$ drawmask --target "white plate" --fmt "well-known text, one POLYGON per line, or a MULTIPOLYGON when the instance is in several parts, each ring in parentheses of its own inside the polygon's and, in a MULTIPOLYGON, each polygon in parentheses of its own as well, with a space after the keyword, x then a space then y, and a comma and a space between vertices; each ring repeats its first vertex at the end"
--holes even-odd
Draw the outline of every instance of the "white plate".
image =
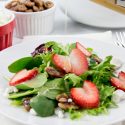
POLYGON ((67 10, 68 15, 74 20, 81 23, 89 25, 98 27, 111 28, 121 28, 125 27, 125 14, 122 14, 112 10, 100 5, 95 3, 90 0, 71 0, 73 1, 69 0, 58 0, 58 2, 63 11, 67 10))
MULTIPOLYGON (((123 121, 125 118, 125 101, 124 101, 119 104, 119 108, 112 109, 110 110, 108 115, 92 116, 88 116, 83 118, 83 119, 75 121, 73 121, 67 118, 64 119, 60 119, 55 116, 53 117, 41 118, 43 117, 33 116, 31 115, 20 108, 16 107, 10 106, 10 101, 4 97, 3 96, 3 92, 4 90, 7 86, 7 82, 1 75, 0 78, 0 100, 1 98, 0 105, 0 113, 8 118, 13 120, 22 124, 33 125, 41 125, 39 124, 46 125, 51 125, 49 124, 58 125, 105 125, 115 123, 121 121, 123 121)), ((65 43, 78 41, 83 42, 83 43, 85 46, 94 48, 94 49, 98 54, 100 56, 104 58, 105 56, 112 55, 119 58, 120 59, 124 62, 125 62, 125 59, 123 53, 125 53, 125 49, 119 48, 115 46, 109 45, 111 44, 102 43, 98 41, 88 40, 90 39, 85 39, 78 37, 43 37, 39 42, 35 41, 31 43, 30 43, 26 41, 18 45, 13 46, 1 52, 0 53, 0 71, 4 72, 2 73, 8 76, 9 76, 13 75, 9 73, 7 69, 7 66, 16 59, 27 56, 31 55, 30 54, 34 49, 36 47, 40 44, 46 41, 52 40, 56 40, 56 41, 65 43)))

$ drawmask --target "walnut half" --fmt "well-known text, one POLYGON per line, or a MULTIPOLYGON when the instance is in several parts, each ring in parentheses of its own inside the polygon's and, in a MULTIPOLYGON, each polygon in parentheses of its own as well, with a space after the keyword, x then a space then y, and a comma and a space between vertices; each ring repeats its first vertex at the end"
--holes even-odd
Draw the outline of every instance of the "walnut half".
POLYGON ((75 109, 79 109, 79 107, 72 101, 68 101, 69 99, 72 100, 67 94, 64 93, 59 95, 56 97, 57 102, 58 100, 58 105, 61 109, 66 110, 71 109, 69 108, 75 109))

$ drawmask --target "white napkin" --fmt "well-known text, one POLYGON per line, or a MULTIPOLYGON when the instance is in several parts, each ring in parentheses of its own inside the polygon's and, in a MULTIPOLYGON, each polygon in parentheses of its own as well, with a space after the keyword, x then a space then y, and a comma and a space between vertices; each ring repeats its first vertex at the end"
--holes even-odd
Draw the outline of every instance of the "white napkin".
MULTIPOLYGON (((87 38, 100 41, 101 42, 111 43, 112 45, 113 41, 112 32, 110 31, 106 31, 108 32, 94 33, 87 34, 83 34, 73 35, 75 36, 79 36, 85 38, 87 38)), ((38 36, 40 35, 36 36, 24 36, 24 40, 23 38, 22 42, 29 42, 38 41, 43 37, 53 37, 51 36, 55 37, 53 36, 58 37, 62 36, 60 35, 44 35, 38 36)), ((70 35, 65 35, 68 36, 72 36, 70 35)))

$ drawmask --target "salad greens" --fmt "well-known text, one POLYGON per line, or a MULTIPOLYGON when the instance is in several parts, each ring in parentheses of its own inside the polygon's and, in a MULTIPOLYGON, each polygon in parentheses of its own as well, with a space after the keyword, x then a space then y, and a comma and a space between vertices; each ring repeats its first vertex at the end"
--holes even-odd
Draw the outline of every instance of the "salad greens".
POLYGON ((64 86, 64 82, 62 78, 56 78, 56 79, 48 81, 47 83, 46 81, 46 84, 40 88, 39 93, 39 95, 42 95, 49 98, 50 99, 55 99, 57 95, 58 95, 64 92, 65 90, 64 86))
POLYGON ((26 68, 26 66, 34 59, 31 57, 25 57, 23 58, 22 58, 16 61, 9 66, 8 65, 8 70, 13 73, 16 73, 21 70, 26 68))
POLYGON ((54 101, 47 98, 47 97, 40 95, 36 95, 38 96, 33 97, 30 102, 31 107, 37 112, 39 116, 45 117, 50 116, 54 114, 55 106, 55 102, 54 101))
POLYGON ((73 119, 79 118, 83 116, 85 114, 98 115, 102 113, 107 113, 109 108, 112 106, 116 106, 116 105, 112 100, 112 94, 115 90, 115 87, 111 86, 110 79, 114 74, 114 65, 111 64, 112 56, 107 56, 103 61, 99 62, 94 58, 100 58, 94 53, 92 48, 87 48, 89 49, 87 50, 92 52, 92 56, 86 58, 88 58, 89 70, 80 75, 79 76, 73 73, 65 73, 64 77, 60 78, 54 78, 47 73, 46 71, 46 67, 52 67, 56 68, 52 61, 53 55, 53 54, 57 54, 66 56, 70 54, 71 51, 75 48, 76 48, 76 43, 70 44, 64 46, 56 42, 52 41, 42 44, 42 48, 37 49, 32 53, 36 53, 33 56, 25 57, 18 60, 9 65, 8 68, 10 72, 15 73, 23 69, 33 69, 37 67, 39 72, 39 74, 33 79, 24 82, 15 86, 19 89, 19 92, 14 93, 10 93, 8 97, 10 99, 12 99, 12 104, 18 105, 22 104, 20 100, 20 98, 22 99, 27 97, 31 97, 30 104, 31 108, 33 108, 39 116, 45 117, 49 116, 54 115, 54 111, 58 103, 56 99, 57 96, 63 93, 66 93, 69 97, 71 88, 76 87, 82 87, 85 80, 89 80, 96 84, 97 87, 99 91, 99 98, 100 100, 99 107, 91 109, 73 109, 65 110, 70 114, 70 118, 73 119))
POLYGON ((45 72, 43 73, 42 73, 38 75, 33 79, 25 82, 23 82, 20 84, 16 85, 16 88, 23 90, 33 89, 34 88, 38 88, 44 85, 47 81, 47 73, 45 72))

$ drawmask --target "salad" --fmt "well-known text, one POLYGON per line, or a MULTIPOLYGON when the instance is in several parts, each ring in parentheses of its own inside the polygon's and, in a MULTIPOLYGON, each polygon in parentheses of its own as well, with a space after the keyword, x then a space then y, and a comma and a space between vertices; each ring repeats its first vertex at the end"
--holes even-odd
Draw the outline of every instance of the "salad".
POLYGON ((43 117, 47 117, 51 116, 56 115, 61 118, 65 117, 68 113, 70 117, 72 119, 82 118, 81 117, 86 114, 92 115, 107 114, 110 108, 116 108, 117 104, 120 100, 125 99, 125 72, 121 71, 116 76, 117 69, 121 67, 113 64, 112 63, 113 56, 108 56, 104 58, 106 59, 101 59, 95 52, 92 48, 86 48, 79 42, 68 44, 64 46, 59 43, 52 41, 50 41, 45 43, 38 46, 31 54, 31 56, 22 58, 17 60, 8 66, 8 70, 12 73, 16 73, 9 81, 9 86, 5 91, 7 98, 11 100, 11 105, 19 106, 23 106, 24 109, 34 115, 37 115, 43 117))

